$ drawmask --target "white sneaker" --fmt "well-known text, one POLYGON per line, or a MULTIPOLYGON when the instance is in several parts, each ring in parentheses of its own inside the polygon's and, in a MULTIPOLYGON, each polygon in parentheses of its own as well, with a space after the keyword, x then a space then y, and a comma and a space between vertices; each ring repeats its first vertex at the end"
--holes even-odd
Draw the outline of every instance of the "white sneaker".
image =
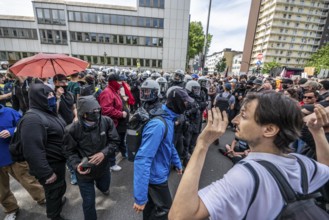
POLYGON ((120 171, 122 169, 119 165, 115 165, 109 168, 113 171, 120 171))
POLYGON ((4 220, 15 220, 16 219, 17 211, 10 213, 5 216, 4 220))

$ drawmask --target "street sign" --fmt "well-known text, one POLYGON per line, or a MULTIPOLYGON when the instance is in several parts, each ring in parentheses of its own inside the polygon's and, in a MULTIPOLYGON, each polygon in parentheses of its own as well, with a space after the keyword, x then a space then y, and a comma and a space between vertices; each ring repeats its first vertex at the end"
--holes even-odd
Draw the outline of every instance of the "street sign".
POLYGON ((259 59, 256 63, 257 66, 260 66, 262 63, 259 59))

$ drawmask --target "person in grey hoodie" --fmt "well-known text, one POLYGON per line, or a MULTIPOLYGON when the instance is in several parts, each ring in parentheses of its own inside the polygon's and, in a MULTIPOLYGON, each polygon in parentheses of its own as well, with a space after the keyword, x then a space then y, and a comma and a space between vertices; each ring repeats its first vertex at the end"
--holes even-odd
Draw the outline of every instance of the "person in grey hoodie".
POLYGON ((105 195, 109 195, 110 178, 110 171, 109 154, 116 150, 116 146, 121 142, 112 119, 106 116, 101 116, 101 108, 94 96, 81 96, 78 100, 78 121, 74 122, 65 128, 64 147, 68 162, 76 171, 77 173, 78 184, 83 202, 83 209, 85 220, 93 220, 97 219, 95 204, 95 192, 94 185, 105 195), (83 160, 84 157, 88 160, 83 160))

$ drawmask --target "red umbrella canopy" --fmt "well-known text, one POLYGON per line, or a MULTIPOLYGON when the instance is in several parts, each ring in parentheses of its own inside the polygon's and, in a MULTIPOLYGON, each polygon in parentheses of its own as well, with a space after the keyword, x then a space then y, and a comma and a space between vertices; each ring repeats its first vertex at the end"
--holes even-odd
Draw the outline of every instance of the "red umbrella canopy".
POLYGON ((53 54, 39 53, 39 54, 26 58, 22 59, 17 62, 11 67, 8 69, 18 76, 25 76, 36 77, 41 78, 52 77, 57 74, 63 74, 68 76, 69 75, 85 70, 89 64, 85 61, 81 60, 77 58, 68 56, 64 54, 53 54))

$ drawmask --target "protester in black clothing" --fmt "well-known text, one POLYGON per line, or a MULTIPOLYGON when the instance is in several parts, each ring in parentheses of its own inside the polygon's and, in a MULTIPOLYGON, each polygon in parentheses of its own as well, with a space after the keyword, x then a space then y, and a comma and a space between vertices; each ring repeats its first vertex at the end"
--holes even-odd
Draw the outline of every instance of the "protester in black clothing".
POLYGON ((74 102, 74 96, 71 92, 67 91, 67 83, 68 81, 65 75, 61 74, 58 74, 53 77, 53 81, 55 86, 55 90, 57 101, 57 111, 59 116, 63 118, 67 125, 73 122, 73 120, 77 120, 77 113, 76 106, 74 102))
POLYGON ((62 143, 64 132, 65 122, 56 114, 56 98, 54 92, 49 86, 42 84, 33 84, 29 90, 29 107, 38 114, 32 113, 25 114, 22 120, 20 133, 21 135, 21 142, 24 156, 29 165, 31 174, 35 176, 44 187, 46 197, 47 217, 56 220, 64 219, 60 215, 62 208, 63 202, 62 200, 66 190, 65 173, 65 158, 63 152, 62 143), (42 119, 46 119, 46 122, 42 119))
POLYGON ((100 110, 101 108, 94 96, 81 96, 78 100, 78 110, 79 120, 66 127, 64 139, 64 148, 68 157, 68 163, 77 171, 78 183, 83 201, 83 211, 86 220, 96 220, 97 218, 95 206, 95 192, 94 185, 105 195, 109 195, 109 190, 111 177, 110 170, 109 155, 115 151, 116 147, 121 143, 113 121, 109 117, 101 116, 100 110), (82 163, 83 157, 87 157, 87 161, 86 163, 82 163), (87 164, 91 167, 85 168, 82 167, 87 164))

